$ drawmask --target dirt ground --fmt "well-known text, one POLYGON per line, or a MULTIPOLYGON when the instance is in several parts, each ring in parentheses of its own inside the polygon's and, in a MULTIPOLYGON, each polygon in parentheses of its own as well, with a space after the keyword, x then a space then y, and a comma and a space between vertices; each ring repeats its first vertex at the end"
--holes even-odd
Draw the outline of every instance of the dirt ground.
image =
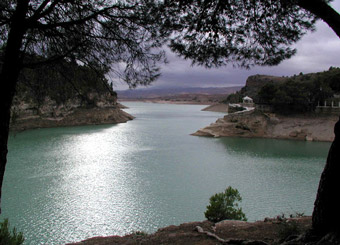
POLYGON ((199 136, 218 137, 246 137, 251 138, 255 137, 260 138, 291 139, 295 140, 318 141, 326 141, 331 142, 334 138, 334 126, 338 119, 338 116, 332 115, 319 115, 315 114, 293 115, 288 116, 278 115, 271 113, 266 113, 256 110, 239 113, 233 113, 227 115, 206 127, 201 129, 191 135, 199 136))
POLYGON ((86 244, 87 245, 130 244, 145 244, 149 245, 170 244, 177 244, 182 245, 186 244, 204 245, 227 244, 246 244, 251 245, 280 244, 284 242, 284 238, 294 235, 303 233, 311 227, 311 217, 305 217, 289 219, 281 219, 280 217, 273 219, 266 219, 263 221, 252 222, 234 221, 229 220, 220 222, 215 224, 208 221, 187 223, 176 226, 171 226, 159 229, 155 234, 146 234, 142 232, 138 232, 124 236, 96 237, 76 243, 72 243, 72 245, 86 244))

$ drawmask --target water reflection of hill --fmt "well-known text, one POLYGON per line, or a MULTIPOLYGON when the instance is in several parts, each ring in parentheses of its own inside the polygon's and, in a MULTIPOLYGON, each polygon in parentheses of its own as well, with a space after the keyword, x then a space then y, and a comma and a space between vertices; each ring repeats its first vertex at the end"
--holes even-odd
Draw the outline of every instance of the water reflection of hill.
POLYGON ((240 138, 226 137, 218 139, 218 142, 224 145, 227 151, 231 154, 235 153, 240 154, 240 153, 245 154, 256 157, 290 157, 294 158, 298 157, 319 158, 324 158, 326 159, 329 148, 331 144, 330 142, 309 142, 305 141, 283 140, 272 139, 246 138, 240 138))

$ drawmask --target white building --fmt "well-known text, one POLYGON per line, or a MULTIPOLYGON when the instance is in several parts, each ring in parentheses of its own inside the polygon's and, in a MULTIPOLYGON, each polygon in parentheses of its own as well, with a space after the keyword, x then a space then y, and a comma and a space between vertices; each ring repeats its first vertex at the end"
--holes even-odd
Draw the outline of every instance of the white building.
POLYGON ((246 104, 252 104, 253 103, 253 99, 247 96, 246 95, 243 99, 243 103, 246 104))

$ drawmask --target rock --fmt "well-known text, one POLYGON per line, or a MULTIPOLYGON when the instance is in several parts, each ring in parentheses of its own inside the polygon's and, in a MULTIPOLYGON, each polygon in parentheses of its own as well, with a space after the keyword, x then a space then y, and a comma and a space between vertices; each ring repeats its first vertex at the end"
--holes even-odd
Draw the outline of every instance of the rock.
POLYGON ((313 141, 313 137, 307 135, 305 138, 306 141, 313 141))
POLYGON ((247 108, 240 106, 242 105, 234 104, 229 104, 228 112, 229 114, 239 112, 247 110, 245 109, 247 108))
POLYGON ((228 104, 218 103, 220 104, 214 104, 209 106, 202 109, 202 111, 210 111, 219 112, 223 112, 227 113, 228 112, 228 108, 229 108, 228 104))
POLYGON ((246 111, 235 114, 229 114, 219 119, 214 123, 198 131, 192 135, 212 137, 216 135, 220 137, 254 137, 265 138, 288 139, 315 141, 332 141, 334 138, 333 129, 334 125, 337 120, 337 116, 330 115, 317 117, 314 115, 288 116, 268 114, 263 113, 255 109, 252 111, 246 111))
MULTIPOLYGON (((272 244, 278 244, 278 225, 271 222, 265 222, 261 221, 253 222, 227 220, 217 223, 214 229, 211 228, 213 224, 209 221, 185 223, 178 226, 171 226, 159 229, 158 231, 153 234, 147 234, 140 236, 126 235, 122 237, 118 236, 100 237, 95 237, 76 243, 72 243, 72 245, 81 244, 86 244, 90 245, 97 244, 149 244, 153 245, 164 244, 208 245, 225 244, 261 245, 272 244)), ((303 217, 295 219, 296 221, 302 233, 303 233, 311 227, 311 217, 303 217)), ((297 243, 300 244, 307 244, 305 243, 297 243)))
POLYGON ((89 125, 96 124, 103 124, 122 123, 133 119, 134 117, 125 112, 120 109, 121 106, 117 103, 116 97, 109 94, 95 94, 93 93, 89 95, 96 104, 91 106, 81 101, 80 98, 75 98, 68 100, 61 104, 59 104, 48 97, 45 97, 44 101, 40 107, 30 100, 22 98, 16 98, 14 105, 12 107, 12 115, 10 127, 11 131, 18 131, 35 128, 57 127, 64 126, 89 125))
POLYGON ((298 132, 296 131, 294 131, 290 133, 289 136, 292 137, 297 137, 298 136, 298 132))
POLYGON ((327 234, 316 244, 320 245, 318 244, 340 244, 340 236, 339 234, 335 232, 332 232, 327 234))

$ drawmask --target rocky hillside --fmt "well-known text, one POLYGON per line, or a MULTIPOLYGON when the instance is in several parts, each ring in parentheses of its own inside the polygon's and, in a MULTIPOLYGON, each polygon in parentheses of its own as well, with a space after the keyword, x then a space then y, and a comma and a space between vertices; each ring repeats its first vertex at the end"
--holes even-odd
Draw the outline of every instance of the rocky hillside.
POLYGON ((260 75, 256 74, 258 75, 249 76, 246 81, 246 84, 244 88, 242 88, 242 93, 252 98, 256 101, 258 100, 258 93, 262 87, 269 83, 283 83, 285 82, 289 79, 285 77, 280 77, 264 75, 260 75))
POLYGON ((12 115, 10 129, 14 131, 19 131, 27 129, 53 127, 83 125, 102 124, 123 123, 134 118, 130 115, 122 110, 120 104, 117 103, 117 97, 108 93, 106 94, 92 94, 96 99, 95 105, 84 104, 79 98, 68 99, 65 103, 59 104, 54 100, 49 97, 45 97, 44 102, 41 106, 39 106, 31 100, 25 100, 16 96, 14 104, 12 107, 12 115))
MULTIPOLYGON (((311 226, 311 217, 306 217, 286 219, 279 218, 273 219, 266 218, 264 221, 249 222, 230 220, 226 220, 215 224, 209 221, 185 223, 178 226, 171 226, 159 229, 155 234, 147 234, 143 232, 136 232, 122 237, 118 236, 98 237, 91 238, 78 243, 71 243, 68 245, 78 245, 82 244, 91 245, 128 244, 134 244, 157 245, 161 244, 202 245, 230 244, 247 245, 291 244, 299 245, 306 244, 304 234, 311 226)), ((317 243, 320 244, 327 244, 325 243, 317 243)))
POLYGON ((339 117, 330 115, 329 116, 301 115, 287 116, 271 114, 266 114, 256 110, 250 111, 239 113, 234 113, 227 115, 208 126, 195 132, 193 135, 197 136, 220 137, 255 137, 266 138, 289 139, 315 141, 332 141, 334 138, 333 127, 339 117))
POLYGON ((288 77, 282 77, 263 75, 257 75, 249 76, 244 87, 239 92, 229 95, 225 102, 236 103, 242 102, 242 97, 247 96, 253 98, 254 102, 264 104, 274 104, 280 106, 279 104, 285 101, 288 103, 292 100, 296 101, 300 99, 307 102, 312 107, 320 101, 324 101, 329 99, 333 99, 335 95, 340 94, 340 68, 330 67, 330 70, 314 73, 304 74, 302 73, 288 77), (290 88, 293 91, 289 91, 290 88))
POLYGON ((263 87, 267 84, 272 83, 283 83, 290 79, 287 77, 279 77, 266 75, 262 75, 256 74, 258 75, 253 75, 248 77, 246 81, 246 86, 242 87, 240 91, 236 92, 237 93, 230 94, 224 102, 227 103, 237 103, 242 102, 242 98, 246 96, 252 97, 251 98, 255 101, 253 102, 258 102, 258 94, 262 87, 263 87))
POLYGON ((22 130, 34 128, 45 127, 71 126, 78 125, 97 124, 120 123, 133 119, 133 117, 121 110, 120 106, 117 102, 117 94, 112 89, 105 77, 105 72, 91 69, 73 62, 64 61, 51 66, 47 65, 33 70, 26 69, 22 73, 19 80, 16 93, 11 110, 11 119, 10 130, 22 130))

